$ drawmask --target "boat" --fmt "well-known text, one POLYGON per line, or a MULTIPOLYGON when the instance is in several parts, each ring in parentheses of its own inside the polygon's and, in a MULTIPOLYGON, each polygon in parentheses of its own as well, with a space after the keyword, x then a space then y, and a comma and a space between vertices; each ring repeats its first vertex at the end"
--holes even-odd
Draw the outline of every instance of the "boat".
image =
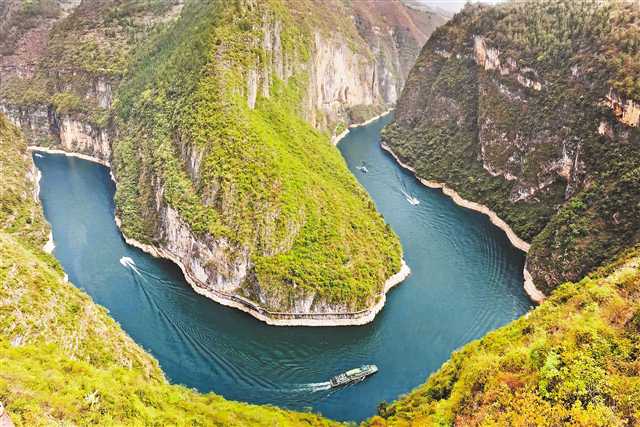
POLYGON ((420 204, 420 200, 414 196, 408 193, 403 190, 401 190, 406 199, 410 204, 415 206, 416 205, 420 204))
POLYGON ((338 375, 331 378, 330 383, 331 387, 333 388, 355 383, 362 381, 369 376, 374 374, 379 371, 377 365, 364 365, 360 367, 350 370, 338 375))
POLYGON ((367 166, 366 168, 366 164, 363 160, 362 163, 360 166, 357 166, 357 169, 361 171, 363 173, 367 173, 368 171, 367 166))
POLYGON ((407 196, 407 200, 410 204, 415 206, 416 205, 420 204, 420 200, 413 196, 409 196, 408 198, 407 196))

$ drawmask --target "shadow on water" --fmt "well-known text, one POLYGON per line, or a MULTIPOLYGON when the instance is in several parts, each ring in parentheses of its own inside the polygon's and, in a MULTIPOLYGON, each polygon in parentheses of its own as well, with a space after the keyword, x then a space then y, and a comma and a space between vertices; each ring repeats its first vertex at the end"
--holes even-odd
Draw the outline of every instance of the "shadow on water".
POLYGON ((391 293, 385 308, 371 324, 359 327, 335 328, 294 328, 270 327, 241 312, 216 304, 193 292, 175 265, 152 257, 125 244, 114 222, 114 186, 105 167, 82 160, 58 155, 41 154, 33 158, 43 175, 40 193, 47 219, 52 224, 56 255, 73 283, 88 292, 96 302, 108 308, 111 314, 136 341, 155 356, 170 379, 205 392, 214 391, 228 398, 256 403, 269 403, 295 409, 311 408, 338 420, 359 420, 373 415, 379 401, 391 401, 424 381, 456 348, 522 315, 531 305, 522 288, 523 254, 511 246, 503 232, 493 226, 485 216, 460 208, 438 191, 424 188, 379 148, 379 131, 390 117, 351 131, 339 147, 350 169, 370 193, 380 211, 400 237, 412 275, 391 293), (348 388, 330 390, 324 382, 334 375, 365 363, 378 364, 380 372, 363 382, 348 388), (421 201, 418 205, 409 204, 406 193, 421 201), (368 173, 356 169, 365 161, 368 173))

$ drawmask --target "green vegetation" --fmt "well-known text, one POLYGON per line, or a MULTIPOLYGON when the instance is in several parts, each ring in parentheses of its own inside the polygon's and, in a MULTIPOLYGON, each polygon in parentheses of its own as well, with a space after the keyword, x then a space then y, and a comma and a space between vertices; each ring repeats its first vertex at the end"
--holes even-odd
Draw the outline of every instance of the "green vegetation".
POLYGON ((17 54, 16 63, 24 62, 30 68, 37 64, 32 73, 13 75, 0 84, 0 98, 4 103, 27 110, 40 107, 45 109, 51 106, 58 115, 72 115, 97 127, 104 128, 108 123, 108 111, 97 102, 97 84, 114 87, 126 72, 134 48, 143 40, 163 28, 165 19, 178 2, 170 0, 130 0, 114 2, 102 0, 82 3, 62 20, 62 10, 56 0, 9 0, 7 7, 8 11, 0 19, 0 55, 17 54), (26 52, 15 52, 17 40, 29 46, 26 52), (46 33, 46 40, 40 40, 44 37, 41 33, 46 33))
POLYGON ((157 362, 126 335, 104 309, 96 304, 82 291, 64 281, 61 268, 55 259, 40 249, 49 231, 34 196, 34 186, 27 176, 32 164, 23 136, 0 115, 0 258, 0 390, 0 399, 16 426, 60 425, 148 425, 327 426, 335 424, 312 414, 290 412, 267 406, 257 406, 227 401, 215 394, 200 394, 184 387, 168 384, 157 362))
MULTIPOLYGON (((499 213, 526 239, 535 236, 528 263, 551 298, 530 314, 462 348, 425 383, 393 404, 380 404, 379 415, 364 423, 371 425, 631 425, 640 424, 640 304, 640 249, 635 249, 585 279, 555 287, 567 277, 578 278, 613 259, 640 239, 640 160, 638 131, 616 123, 609 111, 597 106, 610 87, 637 100, 637 12, 625 3, 550 1, 507 4, 498 8, 470 7, 432 37, 399 105, 396 124, 386 129, 385 138, 404 160, 415 165, 420 176, 448 182, 466 198, 483 201, 499 213), (481 137, 492 164, 505 165, 515 155, 523 159, 519 177, 535 183, 543 166, 559 158, 562 142, 578 148, 584 171, 577 173, 567 200, 567 182, 558 177, 532 200, 511 203, 514 182, 490 176, 479 161, 481 137), (537 71, 525 73, 545 83, 540 93, 522 87, 514 79, 480 71, 470 59, 473 34, 483 34, 491 45, 537 71), (597 134, 599 122, 609 123, 614 137, 597 134), (437 48, 455 53, 449 59, 430 53, 437 48), (576 65, 580 71, 575 79, 569 67, 576 65), (524 148, 508 143, 518 138, 524 148)), ((268 98, 259 89, 255 109, 247 105, 248 69, 258 73, 274 60, 260 45, 265 27, 281 19, 283 44, 287 59, 308 57, 312 30, 330 31, 323 13, 306 14, 311 2, 262 1, 247 9, 234 2, 199 1, 188 4, 183 17, 166 33, 162 25, 144 29, 139 18, 164 14, 172 4, 153 0, 132 0, 124 2, 89 2, 53 34, 52 52, 83 78, 37 74, 32 80, 3 82, 1 96, 23 106, 51 102, 60 113, 83 114, 104 125, 108 122, 107 112, 83 101, 95 76, 125 80, 115 102, 120 136, 114 147, 114 167, 118 177, 117 205, 127 234, 147 242, 157 228, 156 191, 163 188, 163 202, 176 209, 197 235, 227 239, 233 251, 250 250, 259 286, 286 309, 287 302, 307 291, 355 310, 371 303, 385 278, 398 268, 400 247, 325 135, 303 122, 302 100, 308 76, 299 69, 284 81, 272 76, 268 98), (152 39, 131 58, 132 48, 144 33, 152 39)), ((155 360, 134 343, 107 314, 84 293, 65 281, 58 261, 40 250, 49 232, 26 175, 33 169, 21 134, 0 115, 0 399, 17 425, 69 424, 86 425, 332 425, 318 416, 238 403, 168 384, 155 360)), ((38 24, 29 16, 57 17, 53 2, 29 0, 19 14, 24 32, 38 24)), ((351 113, 363 117, 372 111, 357 107, 351 113)), ((0 34, 5 49, 13 34, 0 34)), ((347 34, 351 23, 337 20, 347 34)), ((248 282, 245 296, 255 297, 248 282)), ((340 7, 325 12, 340 14, 340 7)))
POLYGON ((2 185, 0 185, 0 230, 10 235, 22 243, 33 248, 41 248, 48 239, 48 230, 39 204, 34 195, 33 184, 24 177, 28 174, 35 179, 36 171, 31 162, 30 155, 26 150, 27 144, 22 135, 4 116, 0 114, 0 164, 0 173, 2 185))
MULTIPOLYGON (((236 252, 248 247, 254 266, 255 279, 261 291, 278 304, 267 308, 284 312, 290 308, 293 301, 307 294, 317 294, 322 301, 343 305, 352 310, 362 309, 372 304, 380 293, 384 281, 400 267, 400 248, 397 238, 385 224, 366 193, 348 171, 341 156, 330 144, 328 136, 315 130, 304 121, 301 107, 308 76, 300 70, 283 82, 275 75, 260 77, 272 80, 268 97, 259 95, 254 109, 247 102, 250 70, 261 70, 272 61, 270 52, 262 49, 263 32, 278 20, 282 23, 283 54, 285 58, 305 58, 311 42, 309 29, 295 21, 280 1, 272 0, 252 8, 206 1, 189 4, 171 31, 161 35, 140 53, 120 88, 116 106, 122 139, 116 143, 114 164, 119 183, 116 199, 126 234, 146 242, 156 226, 155 194, 162 186, 164 202, 176 210, 198 236, 227 240, 236 252), (201 158, 195 171, 192 158, 201 158)), ((254 283, 245 283, 245 297, 257 299, 254 283)))
POLYGON ((565 280, 576 281, 595 268, 610 261, 628 246, 640 241, 640 157, 638 129, 617 122, 615 114, 601 103, 613 87, 622 96, 637 97, 636 93, 619 85, 637 77, 633 62, 640 58, 635 51, 632 61, 624 55, 636 41, 635 23, 640 17, 637 9, 624 2, 546 0, 526 2, 511 2, 495 7, 470 5, 431 37, 407 83, 394 123, 385 132, 386 141, 402 159, 415 167, 421 177, 446 182, 466 198, 488 205, 524 239, 533 242, 527 263, 537 286, 547 293, 565 280), (474 60, 474 38, 477 34, 484 38, 486 47, 496 49, 504 71, 484 70, 474 60), (541 91, 523 86, 517 76, 541 82, 541 91), (598 132, 602 122, 609 132, 598 132), (444 51, 451 53, 448 57, 437 54, 444 51))
POLYGON ((6 1, 0 4, 0 55, 10 55, 16 52, 16 41, 27 32, 35 28, 44 20, 54 19, 60 16, 61 10, 59 4, 54 0, 16 0, 15 2, 11 1, 6 1))
POLYGON ((509 425, 516 426, 533 425, 546 426, 561 425, 606 426, 637 425, 640 421, 640 373, 637 356, 640 345, 640 306, 637 299, 640 294, 640 249, 628 253, 615 263, 576 283, 566 283, 559 287, 547 301, 528 315, 467 345, 453 355, 427 382, 393 404, 380 406, 380 416, 370 419, 368 425, 509 425))

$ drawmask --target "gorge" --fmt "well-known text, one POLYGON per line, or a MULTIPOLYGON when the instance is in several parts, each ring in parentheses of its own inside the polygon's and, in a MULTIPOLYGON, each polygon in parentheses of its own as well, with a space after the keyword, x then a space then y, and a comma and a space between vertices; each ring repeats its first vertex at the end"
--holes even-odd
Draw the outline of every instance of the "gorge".
POLYGON ((449 20, 419 0, 94 0, 7 0, 0 3, 0 425, 340 425, 323 415, 372 427, 396 425, 635 425, 640 423, 640 158, 638 125, 640 98, 640 12, 634 2, 549 0, 467 5, 449 20), (361 384, 338 390, 325 390, 328 377, 362 363, 377 363, 381 371, 361 384), (198 293, 249 312, 254 318, 201 297, 198 293), (111 166, 112 170, 78 159, 77 155, 111 166), (144 254, 127 242, 177 264, 144 254), (395 114, 371 119, 393 107, 395 114))

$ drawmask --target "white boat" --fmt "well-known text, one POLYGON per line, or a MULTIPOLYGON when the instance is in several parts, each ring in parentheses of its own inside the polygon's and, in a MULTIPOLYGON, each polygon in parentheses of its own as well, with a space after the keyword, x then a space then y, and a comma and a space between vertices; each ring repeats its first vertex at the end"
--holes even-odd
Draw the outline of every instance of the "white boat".
POLYGON ((363 160, 360 166, 357 166, 357 169, 361 171, 363 173, 368 173, 368 168, 367 170, 366 164, 363 160))
POLYGON ((406 199, 410 204, 415 206, 416 205, 420 204, 420 200, 408 193, 403 190, 401 190, 406 199))
POLYGON ((352 369, 344 373, 337 375, 330 380, 330 386, 333 388, 355 383, 362 381, 369 376, 374 374, 379 371, 377 365, 364 365, 358 368, 352 369))

